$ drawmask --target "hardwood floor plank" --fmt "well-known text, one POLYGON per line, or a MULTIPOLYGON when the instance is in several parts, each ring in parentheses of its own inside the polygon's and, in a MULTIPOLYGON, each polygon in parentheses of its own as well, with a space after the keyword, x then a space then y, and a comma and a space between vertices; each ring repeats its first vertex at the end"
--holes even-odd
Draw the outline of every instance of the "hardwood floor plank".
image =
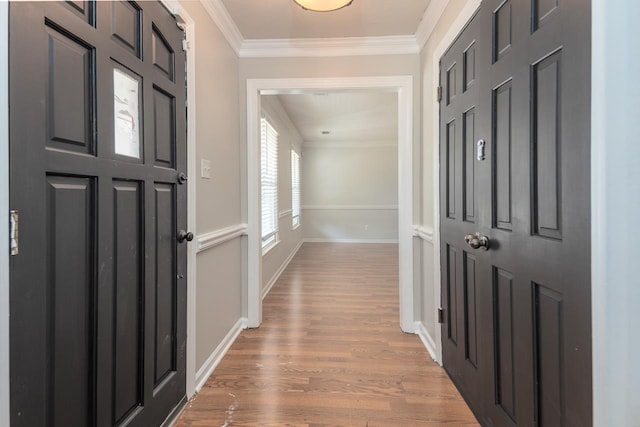
POLYGON ((258 329, 243 331, 213 374, 176 423, 176 427, 247 426, 386 426, 478 426, 477 422, 443 369, 433 362, 417 336, 402 333, 399 327, 398 274, 397 244, 343 244, 305 243, 263 302, 263 325, 258 329))

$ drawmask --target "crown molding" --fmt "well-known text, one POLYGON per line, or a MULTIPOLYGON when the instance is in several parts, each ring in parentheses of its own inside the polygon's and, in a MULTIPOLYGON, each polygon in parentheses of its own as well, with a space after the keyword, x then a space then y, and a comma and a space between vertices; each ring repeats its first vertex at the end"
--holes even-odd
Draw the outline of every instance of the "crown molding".
POLYGON ((434 30, 449 2, 449 0, 432 0, 426 10, 415 34, 416 43, 421 51, 422 49, 430 37, 434 30))
POLYGON ((237 26, 229 14, 226 8, 223 4, 221 0, 200 0, 203 6, 211 18, 215 23, 237 55, 239 55, 244 41, 243 37, 237 26))
POLYGON ((415 35, 372 37, 316 38, 280 39, 245 39, 225 7, 221 0, 201 0, 202 5, 239 58, 296 57, 326 57, 419 54, 422 48, 430 36, 447 5, 450 0, 432 0, 423 17, 415 35))
POLYGON ((420 50, 414 36, 388 36, 386 37, 362 37, 328 38, 282 39, 254 39, 244 40, 239 55, 242 58, 285 57, 330 57, 376 55, 409 54, 417 54, 420 50))

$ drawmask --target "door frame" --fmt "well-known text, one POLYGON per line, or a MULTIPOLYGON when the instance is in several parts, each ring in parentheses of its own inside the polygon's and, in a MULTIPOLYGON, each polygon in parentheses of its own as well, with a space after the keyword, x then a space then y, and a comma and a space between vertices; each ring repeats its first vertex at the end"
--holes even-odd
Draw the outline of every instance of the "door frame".
MULTIPOLYGON (((193 19, 181 6, 179 0, 160 0, 168 10, 182 21, 182 27, 185 32, 188 44, 186 50, 187 78, 187 97, 187 175, 191 178, 187 182, 187 229, 197 236, 196 205, 196 180, 197 176, 196 159, 196 91, 195 56, 196 52, 195 23, 193 19)), ((193 242, 187 246, 187 326, 186 349, 186 390, 187 398, 191 398, 196 393, 196 311, 197 301, 196 294, 197 284, 196 275, 197 245, 193 242)))
MULTIPOLYGON (((0 218, 7 218, 9 208, 9 77, 8 73, 9 53, 9 2, 0 1, 0 56, 0 218)), ((10 425, 10 336, 9 332, 10 294, 9 256, 8 246, 2 243, 0 255, 0 425, 10 425)), ((195 56, 195 23, 189 14, 182 8, 178 0, 160 0, 174 15, 179 16, 183 22, 189 45, 186 51, 187 61, 187 99, 189 111, 187 119, 187 174, 196 177, 196 101, 195 56)), ((187 259, 187 328, 186 391, 189 398, 195 394, 196 355, 195 325, 196 321, 196 245, 192 244, 188 246, 187 259)), ((195 178, 187 181, 187 227, 196 235, 196 191, 195 178)), ((0 242, 8 242, 8 227, 0 226, 0 242)))
MULTIPOLYGON (((433 236, 434 258, 433 263, 434 279, 434 305, 440 308, 441 298, 440 244, 441 240, 440 231, 440 142, 440 101, 433 95, 433 111, 438 112, 433 115, 432 131, 433 167, 433 190, 434 198, 433 215, 435 226, 433 236)), ((436 48, 432 57, 433 77, 431 87, 436 88, 440 86, 440 59, 455 40, 476 12, 480 6, 482 0, 468 0, 463 8, 436 48)), ((437 319, 437 313, 433 313, 435 320, 435 345, 435 359, 442 366, 442 338, 441 329, 437 319)))
POLYGON ((399 269, 400 325, 402 330, 414 334, 413 230, 413 148, 414 144, 413 131, 413 76, 381 76, 377 77, 307 78, 275 79, 247 79, 247 192, 248 246, 247 303, 248 327, 252 328, 259 327, 262 321, 262 262, 260 210, 260 143, 259 126, 262 94, 296 93, 307 91, 337 91, 378 90, 392 91, 398 94, 398 163, 399 167, 398 186, 399 269))
MULTIPOLYGON (((7 218, 9 209, 9 134, 8 130, 9 118, 9 88, 8 61, 9 55, 8 2, 0 2, 0 43, 0 218, 7 218)), ((8 246, 9 234, 4 219, 0 228, 0 240, 3 253, 0 256, 0 425, 10 426, 10 389, 9 344, 10 340, 9 329, 9 254, 8 246)))

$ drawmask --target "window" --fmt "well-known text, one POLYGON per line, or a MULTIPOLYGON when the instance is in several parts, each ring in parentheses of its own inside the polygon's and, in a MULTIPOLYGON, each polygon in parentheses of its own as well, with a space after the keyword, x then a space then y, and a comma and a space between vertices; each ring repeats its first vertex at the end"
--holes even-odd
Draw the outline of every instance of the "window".
POLYGON ((292 225, 294 228, 300 225, 300 156, 295 150, 291 150, 291 176, 292 198, 292 225))
POLYGON ((277 186, 278 178, 278 133, 264 116, 261 120, 261 183, 262 247, 265 248, 277 242, 278 220, 278 190, 277 186))

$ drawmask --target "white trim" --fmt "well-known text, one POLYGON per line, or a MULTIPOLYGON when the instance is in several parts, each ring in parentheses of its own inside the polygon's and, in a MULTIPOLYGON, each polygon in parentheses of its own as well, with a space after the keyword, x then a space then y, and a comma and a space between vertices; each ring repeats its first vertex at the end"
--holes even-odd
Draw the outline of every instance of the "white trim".
POLYGON ((436 349, 437 347, 434 338, 430 336, 423 323, 418 321, 414 323, 415 334, 418 335, 429 354, 433 360, 437 363, 442 366, 442 363, 437 360, 436 353, 437 355, 436 349))
POLYGON ((271 235, 274 237, 274 240, 272 241, 267 245, 262 248, 262 255, 263 257, 270 253, 273 249, 279 245, 281 241, 278 237, 278 231, 271 235))
POLYGON ((416 42, 420 49, 422 49, 430 37, 438 23, 450 0, 432 0, 426 10, 415 34, 416 42))
POLYGON ((413 76, 397 76, 331 78, 247 79, 247 133, 248 249, 248 281, 247 286, 249 327, 258 327, 262 321, 261 282, 262 259, 260 251, 259 169, 259 117, 261 92, 266 91, 272 94, 323 90, 334 91, 353 89, 384 90, 395 90, 398 94, 398 152, 399 258, 400 325, 405 332, 413 332, 414 312, 413 250, 413 88, 413 76))
POLYGON ((301 210, 397 210, 399 209, 398 205, 304 205, 301 210))
POLYGON ((415 36, 410 36, 358 37, 332 38, 309 38, 287 39, 245 39, 239 52, 241 58, 291 57, 331 57, 377 55, 419 54, 419 49, 415 36))
POLYGON ((374 148, 397 147, 397 141, 387 141, 383 140, 381 141, 304 141, 302 145, 303 149, 309 148, 318 149, 327 148, 325 149, 358 148, 364 148, 362 149, 374 148))
POLYGON ((302 239, 284 261, 278 269, 262 291, 262 300, 266 297, 281 275, 287 267, 299 250, 304 242, 302 239))
POLYGON ((226 8, 223 4, 221 0, 200 0, 203 6, 220 31, 236 54, 239 54, 244 41, 243 37, 237 26, 229 14, 226 8))
POLYGON ((197 372, 195 378, 195 385, 194 394, 200 391, 214 371, 243 330, 247 328, 247 318, 240 318, 236 323, 229 331, 217 347, 211 354, 197 372))
MULTIPOLYGON (((189 44, 186 51, 187 71, 187 103, 188 107, 187 122, 187 174, 193 178, 197 176, 196 155, 196 89, 195 58, 196 50, 195 23, 191 16, 183 9, 178 0, 162 0, 166 7, 181 19, 185 23, 183 27, 189 44)), ((186 360, 186 387, 187 397, 192 397, 195 392, 196 358, 196 310, 197 270, 196 265, 197 249, 195 244, 188 244, 187 249, 187 327, 186 360)), ((189 179, 187 183, 187 229, 197 235, 196 204, 196 179, 189 179)))
POLYGON ((593 423, 595 427, 618 426, 637 426, 640 418, 640 367, 637 362, 640 346, 636 329, 640 323, 640 291, 635 254, 640 235, 637 224, 640 207, 640 168, 640 150, 635 122, 640 111, 640 87, 637 81, 636 71, 640 64, 635 45, 640 33, 636 18, 640 13, 640 2, 636 0, 594 0, 592 4, 591 109, 591 252, 593 388, 593 423))
POLYGON ((278 218, 281 219, 292 215, 292 209, 288 209, 288 210, 283 211, 278 214, 278 218))
POLYGON ((419 225, 415 225, 414 228, 414 236, 417 237, 421 238, 423 240, 432 244, 434 243, 434 231, 432 228, 424 226, 419 225))
POLYGON ((262 282, 262 261, 263 253, 262 248, 261 215, 261 152, 260 123, 262 111, 260 94, 257 87, 253 87, 252 82, 248 79, 247 84, 247 173, 247 258, 247 307, 248 327, 253 328, 259 327, 262 321, 262 300, 261 296, 262 282))
POLYGON ((9 208, 9 135, 8 131, 9 123, 9 77, 8 73, 9 31, 8 2, 0 2, 0 218, 2 218, 0 229, 0 240, 2 249, 0 253, 0 425, 10 426, 10 369, 9 352, 10 340, 9 319, 10 307, 9 302, 10 298, 9 253, 8 216, 9 208))
MULTIPOLYGON (((433 114, 433 130, 432 134, 433 160, 433 181, 434 209, 433 213, 436 226, 433 236, 434 252, 434 302, 436 307, 440 306, 441 296, 440 245, 440 206, 439 197, 440 193, 439 136, 439 122, 440 114, 433 114)), ((459 14, 439 43, 434 52, 432 59, 433 73, 432 88, 438 87, 440 83, 440 76, 439 63, 442 56, 475 13, 480 6, 481 0, 468 0, 459 14)), ((442 364, 441 328, 437 327, 435 340, 436 344, 435 352, 438 363, 442 364)), ((432 97, 433 111, 439 112, 439 104, 435 96, 432 97)), ((437 325, 437 315, 435 312, 433 315, 437 325)))
POLYGON ((304 241, 306 243, 346 243, 369 244, 398 244, 400 240, 396 239, 356 239, 322 238, 305 238, 304 241))
POLYGON ((224 243, 246 234, 247 232, 247 224, 238 224, 233 226, 228 227, 204 234, 197 237, 197 252, 199 253, 207 250, 224 243))

